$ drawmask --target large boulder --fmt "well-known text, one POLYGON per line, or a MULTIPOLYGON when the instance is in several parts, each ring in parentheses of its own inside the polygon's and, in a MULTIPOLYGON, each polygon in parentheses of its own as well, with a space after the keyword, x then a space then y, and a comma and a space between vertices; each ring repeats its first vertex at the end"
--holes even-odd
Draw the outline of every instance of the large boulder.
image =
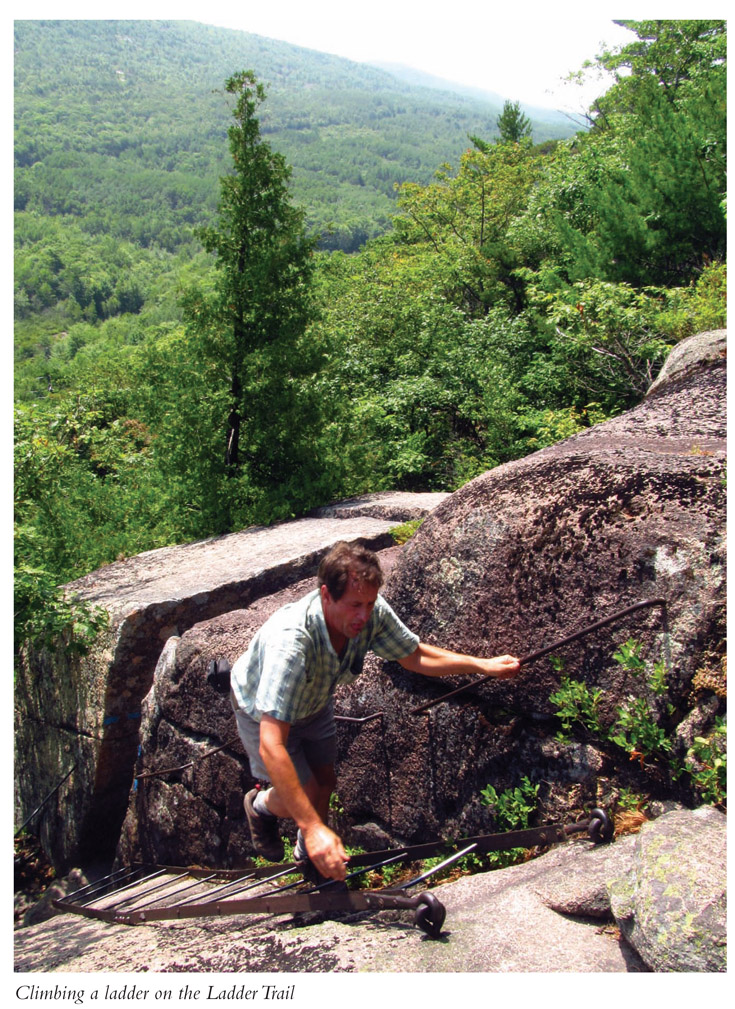
POLYGON ((377 550, 392 545, 391 528, 422 516, 443 499, 443 494, 380 494, 360 498, 318 511, 304 519, 267 528, 256 528, 191 544, 155 550, 108 565, 68 585, 68 591, 84 601, 107 609, 110 627, 98 639, 89 655, 81 658, 68 655, 61 646, 54 652, 25 650, 15 682, 16 823, 22 823, 40 808, 32 822, 57 870, 113 855, 126 809, 139 743, 142 700, 150 689, 155 667, 167 641, 198 623, 266 597, 312 573, 324 553, 339 539, 360 539, 377 550))
MULTIPOLYGON (((694 735, 707 733, 724 704, 722 680, 725 634, 725 368, 720 331, 681 345, 682 370, 672 365, 640 407, 557 445, 483 475, 440 503, 395 559, 384 593, 402 618, 427 641, 472 654, 527 653, 632 604, 664 599, 558 651, 567 674, 600 692, 599 718, 607 728, 630 697, 646 698, 658 725, 677 742, 680 760, 694 735), (632 636, 640 641, 649 666, 663 658, 669 670, 666 696, 657 696, 612 658, 617 646, 632 636)), ((336 823, 347 843, 373 849, 443 836, 488 832, 497 823, 480 793, 491 782, 498 792, 518 787, 524 774, 536 786, 544 820, 566 819, 595 805, 613 805, 623 789, 665 798, 680 787, 648 753, 632 764, 609 742, 590 733, 559 741, 551 695, 560 685, 558 666, 548 658, 526 666, 518 680, 477 685, 421 714, 413 710, 463 681, 429 681, 368 655, 361 678, 337 694, 339 752, 336 823)), ((255 604, 199 624, 170 641, 156 671, 144 712, 138 768, 118 858, 235 865, 252 853, 241 803, 242 792, 252 784, 226 697, 217 697, 205 682, 207 663, 219 655, 233 661, 274 608, 312 587, 310 579, 255 604)), ((683 775, 679 797, 694 800, 683 775)))
POLYGON ((650 969, 657 972, 724 972, 726 968, 726 817, 713 807, 702 807, 693 811, 683 810, 670 813, 645 825, 637 837, 631 867, 608 886, 611 910, 624 936, 636 949, 650 969))
POLYGON ((499 791, 517 787, 523 774, 537 784, 543 810, 554 819, 582 807, 614 802, 622 787, 661 797, 680 787, 686 800, 687 775, 672 783, 666 764, 645 751, 633 762, 605 738, 622 706, 646 700, 656 725, 675 741, 673 755, 682 760, 693 722, 704 735, 724 708, 723 663, 725 648, 725 451, 726 375, 722 332, 696 337, 697 356, 681 345, 682 372, 673 366, 638 408, 526 458, 494 469, 467 484, 435 509, 399 557, 385 592, 395 609, 425 641, 473 654, 513 653, 521 657, 631 605, 662 598, 666 606, 648 606, 558 651, 564 675, 598 692, 602 734, 581 733, 569 744, 555 738, 559 726, 550 697, 560 687, 560 671, 550 656, 526 666, 518 679, 475 686, 419 715, 413 710, 446 692, 454 684, 412 676, 395 665, 376 664, 341 697, 343 713, 358 716, 382 710, 382 729, 371 725, 343 744, 340 801, 358 819, 368 817, 407 839, 450 830, 471 833, 487 824, 488 812, 478 798, 489 781, 499 791), (666 693, 655 695, 643 674, 635 676, 613 658, 618 647, 631 637, 640 642, 648 673, 660 659, 667 665, 666 693))

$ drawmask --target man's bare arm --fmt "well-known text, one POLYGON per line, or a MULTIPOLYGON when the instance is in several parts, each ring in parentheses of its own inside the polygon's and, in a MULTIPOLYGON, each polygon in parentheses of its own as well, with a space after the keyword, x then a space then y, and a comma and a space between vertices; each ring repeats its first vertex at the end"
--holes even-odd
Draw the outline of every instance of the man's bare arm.
POLYGON ((411 655, 399 660, 400 664, 409 671, 432 677, 440 677, 464 674, 475 674, 479 676, 491 676, 504 679, 514 677, 520 670, 520 663, 516 657, 505 655, 488 658, 475 657, 453 652, 422 642, 411 655))

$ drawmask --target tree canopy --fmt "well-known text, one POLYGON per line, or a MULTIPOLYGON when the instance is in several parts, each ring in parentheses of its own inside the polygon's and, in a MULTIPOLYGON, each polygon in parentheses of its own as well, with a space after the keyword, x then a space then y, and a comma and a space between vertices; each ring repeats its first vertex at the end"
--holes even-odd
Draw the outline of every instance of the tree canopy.
POLYGON ((298 515, 334 499, 385 489, 454 489, 481 472, 581 430, 638 403, 674 343, 693 332, 725 325, 725 163, 726 117, 725 22, 625 22, 635 40, 598 58, 619 77, 589 111, 590 129, 546 145, 527 138, 521 109, 507 102, 507 136, 491 121, 460 117, 461 144, 446 138, 447 107, 423 104, 412 91, 384 93, 371 71, 333 97, 328 91, 344 65, 262 42, 263 53, 279 65, 266 89, 255 69, 222 74, 217 95, 190 88, 209 77, 208 57, 229 36, 206 29, 202 52, 196 27, 148 22, 55 23, 58 52, 45 68, 27 59, 49 32, 47 23, 16 23, 20 44, 16 196, 16 609, 19 639, 62 627, 95 628, 94 615, 71 612, 57 586, 119 556, 298 515), (388 204, 362 203, 359 224, 341 248, 315 245, 315 225, 346 193, 374 192, 360 146, 376 154, 388 204), (431 134, 432 174, 418 156, 412 176, 412 134, 398 141, 410 103, 421 109, 416 129, 431 134), (297 107, 283 96, 302 87, 310 73, 312 103, 297 107), (342 115, 350 102, 360 111, 350 140, 342 115), (148 98, 165 65, 169 70, 153 107, 148 98), (311 176, 325 199, 317 210, 307 181, 311 176), (292 173, 289 151, 304 155, 292 173), (229 157, 222 116, 229 117, 229 157), (169 87, 174 66, 181 90, 169 87))

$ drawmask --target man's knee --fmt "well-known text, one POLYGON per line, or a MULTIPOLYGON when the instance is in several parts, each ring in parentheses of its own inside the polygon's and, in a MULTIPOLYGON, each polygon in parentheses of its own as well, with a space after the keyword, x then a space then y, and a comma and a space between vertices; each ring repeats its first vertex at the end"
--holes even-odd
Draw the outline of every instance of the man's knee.
POLYGON ((330 764, 312 768, 313 780, 317 789, 322 793, 326 791, 333 792, 336 785, 336 774, 334 765, 330 764))

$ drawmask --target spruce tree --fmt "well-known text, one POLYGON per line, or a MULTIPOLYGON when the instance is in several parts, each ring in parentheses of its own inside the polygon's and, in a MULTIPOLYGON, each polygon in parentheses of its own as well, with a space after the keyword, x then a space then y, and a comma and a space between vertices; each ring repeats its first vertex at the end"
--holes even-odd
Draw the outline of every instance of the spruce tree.
POLYGON ((308 378, 314 360, 304 333, 313 317, 312 282, 315 239, 306 235, 303 210, 292 205, 289 194, 290 166, 262 139, 257 111, 266 93, 252 71, 241 71, 227 80, 225 90, 235 97, 234 122, 228 130, 233 172, 222 178, 216 225, 200 232, 205 248, 216 256, 215 277, 211 293, 194 292, 185 301, 185 312, 197 353, 209 367, 205 373, 227 383, 227 411, 222 418, 220 447, 226 476, 239 487, 221 487, 219 493, 229 499, 228 516, 218 524, 232 525, 247 519, 267 520, 298 508, 290 492, 307 482, 301 469, 309 455, 306 444, 309 428, 315 421, 315 406, 311 403, 308 378))
POLYGON ((516 143, 531 136, 531 124, 529 118, 522 113, 519 102, 511 102, 506 100, 501 114, 497 117, 496 122, 499 132, 499 142, 511 142, 516 143))

